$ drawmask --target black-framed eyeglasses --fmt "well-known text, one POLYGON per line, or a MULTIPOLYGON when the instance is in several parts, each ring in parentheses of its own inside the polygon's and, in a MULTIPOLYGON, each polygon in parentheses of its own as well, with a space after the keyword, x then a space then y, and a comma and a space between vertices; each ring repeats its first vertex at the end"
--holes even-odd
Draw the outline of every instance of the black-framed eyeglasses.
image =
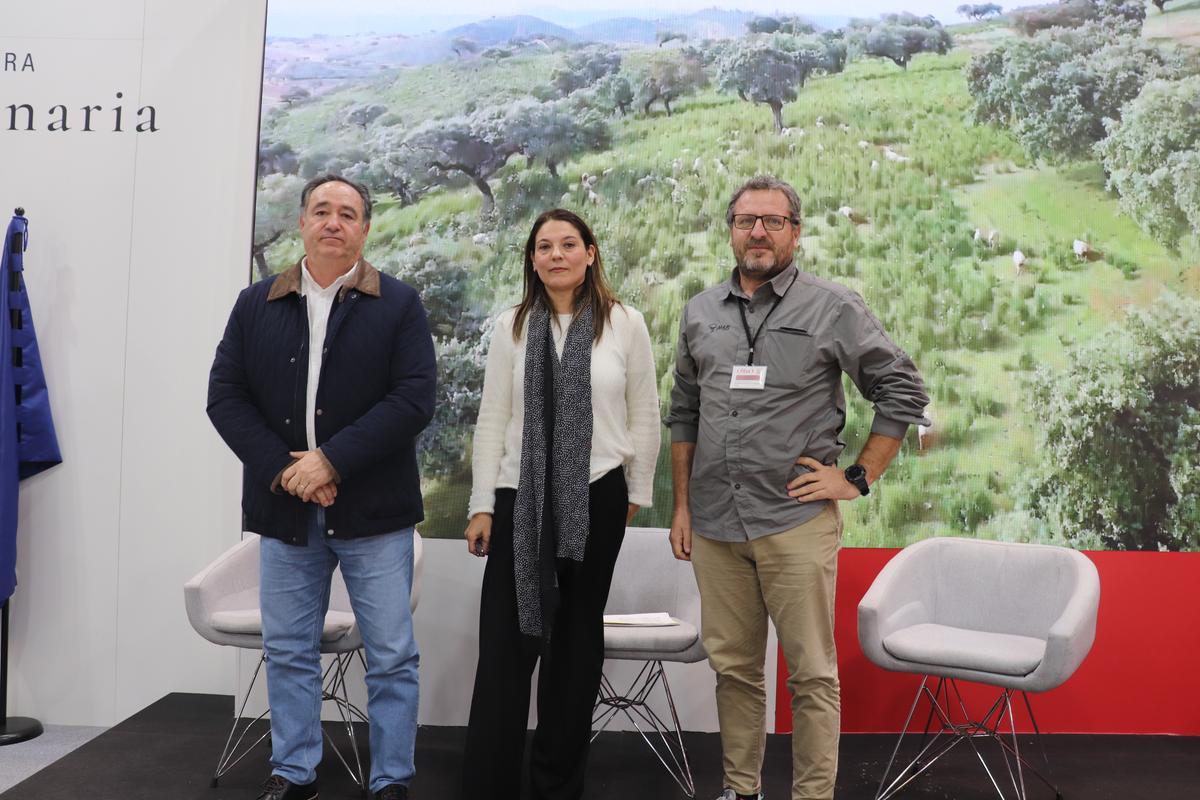
POLYGON ((767 215, 735 214, 732 219, 733 227, 742 230, 749 230, 753 229, 757 221, 761 220, 765 229, 773 232, 782 231, 786 223, 798 224, 798 220, 790 217, 779 215, 767 215))

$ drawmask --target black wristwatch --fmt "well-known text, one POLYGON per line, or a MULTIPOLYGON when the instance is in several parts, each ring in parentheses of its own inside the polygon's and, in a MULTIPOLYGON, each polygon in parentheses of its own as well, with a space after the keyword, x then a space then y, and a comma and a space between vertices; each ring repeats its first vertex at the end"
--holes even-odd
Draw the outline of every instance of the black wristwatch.
POLYGON ((868 486, 866 469, 861 464, 855 463, 848 467, 844 471, 844 475, 847 481, 856 487, 862 496, 869 495, 869 484, 868 486))

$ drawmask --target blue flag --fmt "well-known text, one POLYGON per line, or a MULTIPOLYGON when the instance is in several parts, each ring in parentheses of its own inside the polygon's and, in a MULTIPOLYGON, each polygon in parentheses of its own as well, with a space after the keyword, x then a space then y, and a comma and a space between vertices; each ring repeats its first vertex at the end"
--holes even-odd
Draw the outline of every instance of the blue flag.
POLYGON ((6 602, 15 589, 18 482, 61 462, 30 308, 23 278, 23 256, 28 243, 28 220, 17 214, 8 227, 0 257, 0 603, 6 602))

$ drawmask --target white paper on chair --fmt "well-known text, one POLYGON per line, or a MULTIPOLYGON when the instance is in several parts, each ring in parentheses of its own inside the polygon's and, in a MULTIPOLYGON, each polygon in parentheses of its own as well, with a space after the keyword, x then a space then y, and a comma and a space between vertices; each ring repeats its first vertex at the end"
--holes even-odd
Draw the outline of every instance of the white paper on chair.
POLYGON ((604 615, 603 619, 604 625, 623 626, 656 627, 676 626, 680 623, 665 612, 655 612, 655 613, 621 614, 604 615))

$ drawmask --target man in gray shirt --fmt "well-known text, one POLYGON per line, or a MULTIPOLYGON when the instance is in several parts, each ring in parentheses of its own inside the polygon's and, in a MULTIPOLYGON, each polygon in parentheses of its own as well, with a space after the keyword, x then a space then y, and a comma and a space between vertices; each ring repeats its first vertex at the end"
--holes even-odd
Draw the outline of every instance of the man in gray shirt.
POLYGON ((692 561, 702 598, 702 638, 717 676, 716 695, 723 750, 724 800, 760 797, 766 707, 764 667, 768 615, 774 623, 787 663, 793 715, 793 800, 833 798, 840 724, 840 699, 833 625, 835 577, 842 524, 837 502, 865 496, 898 452, 909 425, 923 423, 928 398, 914 363, 889 339, 858 293, 796 269, 792 262, 801 234, 801 200, 790 185, 771 176, 757 176, 735 192, 726 211, 736 268, 729 280, 694 296, 683 310, 669 416, 675 501, 670 543, 677 558, 692 561), (854 463, 844 470, 837 466, 846 415, 841 375, 846 373, 876 410, 869 438, 854 463))

